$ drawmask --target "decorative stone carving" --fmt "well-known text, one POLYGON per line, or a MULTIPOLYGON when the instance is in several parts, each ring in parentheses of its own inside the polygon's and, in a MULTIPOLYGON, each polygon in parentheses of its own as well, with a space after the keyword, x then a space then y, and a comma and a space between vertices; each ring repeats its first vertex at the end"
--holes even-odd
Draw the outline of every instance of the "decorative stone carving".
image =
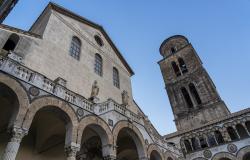
POLYGON ((66 87, 67 81, 64 79, 60 77, 56 78, 54 82, 65 87, 66 87))
POLYGON ((97 97, 99 93, 99 87, 97 81, 93 81, 95 82, 93 83, 92 88, 91 97, 97 97))
POLYGON ((30 95, 34 96, 34 97, 39 95, 40 93, 39 89, 35 87, 30 87, 29 90, 30 95))
POLYGON ((84 110, 80 108, 78 108, 77 111, 77 115, 80 117, 84 116, 84 110))
POLYGON ((93 86, 92 84, 92 88, 90 100, 95 103, 98 103, 99 99, 98 97, 97 99, 97 97, 99 93, 99 87, 97 81, 94 81, 93 86))
POLYGON ((212 157, 212 152, 209 150, 205 150, 203 153, 204 157, 209 159, 210 158, 212 157))
POLYGON ((236 153, 238 149, 236 145, 234 144, 228 144, 227 148, 230 153, 236 153))
POLYGON ((124 90, 122 93, 122 104, 126 106, 128 105, 129 95, 128 97, 128 92, 124 90))

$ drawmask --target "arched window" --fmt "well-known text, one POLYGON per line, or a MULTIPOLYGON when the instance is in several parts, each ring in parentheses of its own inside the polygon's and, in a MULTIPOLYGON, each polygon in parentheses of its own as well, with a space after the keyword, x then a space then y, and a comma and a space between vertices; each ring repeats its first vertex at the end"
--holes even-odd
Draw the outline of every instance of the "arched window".
POLYGON ((199 104, 200 105, 202 103, 199 95, 196 89, 196 88, 193 83, 190 83, 189 86, 190 91, 192 95, 195 99, 198 105, 199 104))
POLYGON ((228 127, 227 130, 228 133, 232 141, 233 140, 236 140, 240 137, 238 137, 236 132, 235 131, 232 127, 228 127))
POLYGON ((171 64, 172 64, 172 67, 177 77, 181 75, 181 73, 178 66, 177 66, 176 62, 173 61, 171 64))
POLYGON ((200 142, 201 148, 205 148, 208 147, 206 140, 204 137, 201 137, 199 138, 200 142))
POLYGON ((188 72, 187 66, 186 65, 183 59, 181 58, 178 59, 179 65, 183 74, 187 72, 188 72))
POLYGON ((102 76, 103 72, 102 71, 102 67, 103 63, 102 65, 103 61, 102 63, 102 58, 99 54, 95 54, 95 69, 94 67, 95 73, 96 73, 101 76, 102 76))
POLYGON ((216 139, 218 143, 219 144, 223 144, 225 142, 223 137, 220 131, 215 131, 214 134, 216 139))
POLYGON ((119 75, 119 74, 118 70, 114 67, 113 68, 113 85, 118 88, 120 88, 119 75))
POLYGON ((11 34, 3 47, 4 50, 9 51, 13 51, 15 49, 18 42, 20 38, 19 37, 17 34, 11 34))
POLYGON ((240 138, 244 138, 248 137, 248 134, 245 129, 241 124, 237 124, 236 127, 236 129, 240 137, 240 138))
POLYGON ((188 92, 187 92, 186 88, 182 87, 181 90, 183 96, 185 100, 185 101, 189 108, 193 108, 193 104, 188 92))
POLYGON ((80 58, 81 47, 81 43, 80 39, 74 36, 72 39, 70 50, 70 55, 76 59, 79 60, 80 58))
POLYGON ((250 133, 250 121, 246 121, 248 122, 245 122, 245 124, 249 133, 250 133))
POLYGON ((190 151, 191 153, 192 149, 191 145, 188 140, 184 140, 184 144, 188 154, 190 151))
POLYGON ((208 140, 209 146, 215 146, 216 144, 216 142, 215 137, 211 134, 208 135, 208 140))
POLYGON ((177 50, 173 47, 171 47, 171 52, 173 55, 176 51, 177 50))
POLYGON ((197 139, 198 138, 192 137, 194 138, 191 138, 192 145, 194 150, 196 150, 200 149, 199 143, 197 139))
POLYGON ((95 35, 94 37, 96 42, 99 46, 103 46, 103 42, 101 38, 99 37, 101 36, 95 35))

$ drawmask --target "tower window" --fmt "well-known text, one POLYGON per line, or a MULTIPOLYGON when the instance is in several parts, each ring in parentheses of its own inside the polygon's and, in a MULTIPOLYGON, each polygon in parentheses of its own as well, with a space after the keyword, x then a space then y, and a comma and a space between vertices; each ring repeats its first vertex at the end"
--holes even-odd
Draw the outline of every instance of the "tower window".
POLYGON ((194 150, 196 150, 200 149, 199 143, 197 139, 198 138, 192 137, 194 138, 191 138, 192 145, 194 150))
POLYGON ((173 55, 176 51, 177 50, 173 47, 171 47, 171 52, 173 55))
POLYGON ((250 133, 250 121, 246 121, 248 122, 245 122, 246 127, 249 133, 250 133))
POLYGON ((208 140, 209 146, 215 146, 216 145, 216 141, 214 136, 210 134, 208 136, 208 140))
POLYGON ((201 148, 205 148, 208 147, 207 143, 205 138, 201 137, 199 138, 200 142, 201 148))
POLYGON ((188 106, 188 108, 193 108, 193 104, 188 92, 186 89, 187 88, 182 87, 184 88, 181 88, 181 91, 186 103, 188 106))
POLYGON ((184 144, 186 149, 188 153, 192 151, 192 148, 190 142, 188 140, 184 140, 184 144))
POLYGON ((229 127, 228 126, 227 131, 232 141, 233 140, 237 140, 238 138, 238 136, 235 130, 233 129, 235 128, 229 127))
POLYGON ((114 66, 113 69, 113 85, 117 87, 118 88, 120 88, 119 76, 119 72, 118 71, 114 66))
POLYGON ((236 127, 238 133, 240 137, 240 138, 244 138, 248 137, 248 134, 245 129, 241 124, 237 124, 236 127))
POLYGON ((80 39, 74 36, 72 39, 70 50, 70 55, 76 59, 79 60, 80 58, 81 47, 81 43, 80 39))
POLYGON ((183 74, 188 72, 187 66, 186 65, 183 59, 181 58, 178 59, 178 60, 181 70, 183 74))
POLYGON ((200 105, 202 103, 199 95, 196 89, 196 88, 193 83, 190 83, 189 86, 190 91, 192 95, 195 99, 198 105, 199 104, 200 105))
POLYGON ((181 75, 181 73, 178 66, 177 66, 176 62, 172 62, 171 65, 172 63, 172 67, 177 77, 181 75))
POLYGON ((17 34, 11 34, 3 47, 4 50, 9 51, 13 51, 15 49, 18 42, 20 38, 19 37, 17 34))
POLYGON ((102 71, 102 64, 103 66, 102 58, 99 54, 95 54, 95 69, 94 67, 95 73, 96 73, 101 76, 102 76, 103 72, 102 71))
POLYGON ((219 144, 223 144, 224 143, 224 139, 220 131, 215 131, 214 134, 216 139, 218 143, 219 144))

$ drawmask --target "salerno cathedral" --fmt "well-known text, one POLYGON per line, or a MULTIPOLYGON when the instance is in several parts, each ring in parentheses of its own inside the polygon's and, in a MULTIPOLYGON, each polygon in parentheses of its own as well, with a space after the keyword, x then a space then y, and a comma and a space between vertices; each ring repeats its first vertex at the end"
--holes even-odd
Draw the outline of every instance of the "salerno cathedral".
MULTIPOLYGON (((50 2, 28 31, 1 24, 0 25, 0 154, 1 160, 136 160, 250 160, 250 108, 232 114, 217 92, 215 85, 204 67, 200 58, 186 37, 179 35, 172 36, 164 41, 160 46, 160 53, 163 57, 158 63, 161 70, 173 113, 177 131, 167 135, 160 135, 147 117, 133 99, 131 84, 131 77, 135 74, 105 31, 101 26, 86 19, 54 3, 50 2)), ((1 0, 0 22, 4 19, 18 0, 1 0)))

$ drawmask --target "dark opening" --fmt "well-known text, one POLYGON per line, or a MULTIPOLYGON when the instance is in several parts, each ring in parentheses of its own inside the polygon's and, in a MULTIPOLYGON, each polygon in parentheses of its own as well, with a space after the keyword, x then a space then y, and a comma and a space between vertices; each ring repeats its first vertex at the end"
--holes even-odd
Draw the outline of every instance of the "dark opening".
POLYGON ((184 140, 184 144, 188 154, 190 151, 191 153, 192 149, 191 145, 188 140, 184 140))
POLYGON ((207 143, 205 138, 201 137, 199 138, 200 142, 201 148, 205 148, 208 147, 207 143))
POLYGON ((248 137, 248 134, 244 127, 240 124, 237 124, 236 127, 238 133, 240 137, 240 138, 244 138, 248 137))
POLYGON ((176 52, 176 49, 173 47, 171 47, 171 52, 172 54, 176 52))
POLYGON ((186 65, 183 59, 181 58, 178 59, 178 60, 181 70, 183 74, 187 72, 188 72, 187 66, 186 65))
POLYGON ((176 62, 172 62, 171 65, 172 63, 172 67, 177 77, 181 75, 181 73, 178 66, 177 66, 176 62))
POLYGON ((228 127, 227 130, 228 133, 232 141, 233 140, 236 140, 240 137, 238 137, 236 132, 232 127, 228 127))
POLYGON ((3 47, 4 50, 9 51, 13 51, 15 48, 19 40, 19 36, 16 34, 11 34, 10 36, 3 47))
POLYGON ((198 105, 199 104, 200 105, 202 103, 199 95, 196 89, 196 88, 192 82, 190 85, 189 83, 189 88, 192 95, 195 99, 198 105))
POLYGON ((193 138, 191 139, 192 145, 194 150, 196 150, 200 149, 199 143, 197 139, 198 138, 193 138))
POLYGON ((217 140, 218 144, 223 144, 224 143, 224 139, 220 131, 216 131, 214 132, 215 136, 216 140, 217 140))
POLYGON ((250 133, 250 121, 246 121, 248 122, 245 122, 245 124, 249 133, 250 133))
POLYGON ((215 146, 216 145, 216 141, 214 136, 210 134, 208 136, 208 140, 209 146, 215 146))
POLYGON ((187 104, 189 108, 193 108, 193 104, 188 92, 187 92, 186 88, 182 87, 184 88, 181 88, 181 91, 186 103, 187 104))
POLYGON ((249 152, 245 154, 243 158, 243 160, 250 160, 250 152, 249 152))
POLYGON ((103 42, 101 38, 97 35, 94 36, 96 42, 99 46, 103 46, 103 42))

